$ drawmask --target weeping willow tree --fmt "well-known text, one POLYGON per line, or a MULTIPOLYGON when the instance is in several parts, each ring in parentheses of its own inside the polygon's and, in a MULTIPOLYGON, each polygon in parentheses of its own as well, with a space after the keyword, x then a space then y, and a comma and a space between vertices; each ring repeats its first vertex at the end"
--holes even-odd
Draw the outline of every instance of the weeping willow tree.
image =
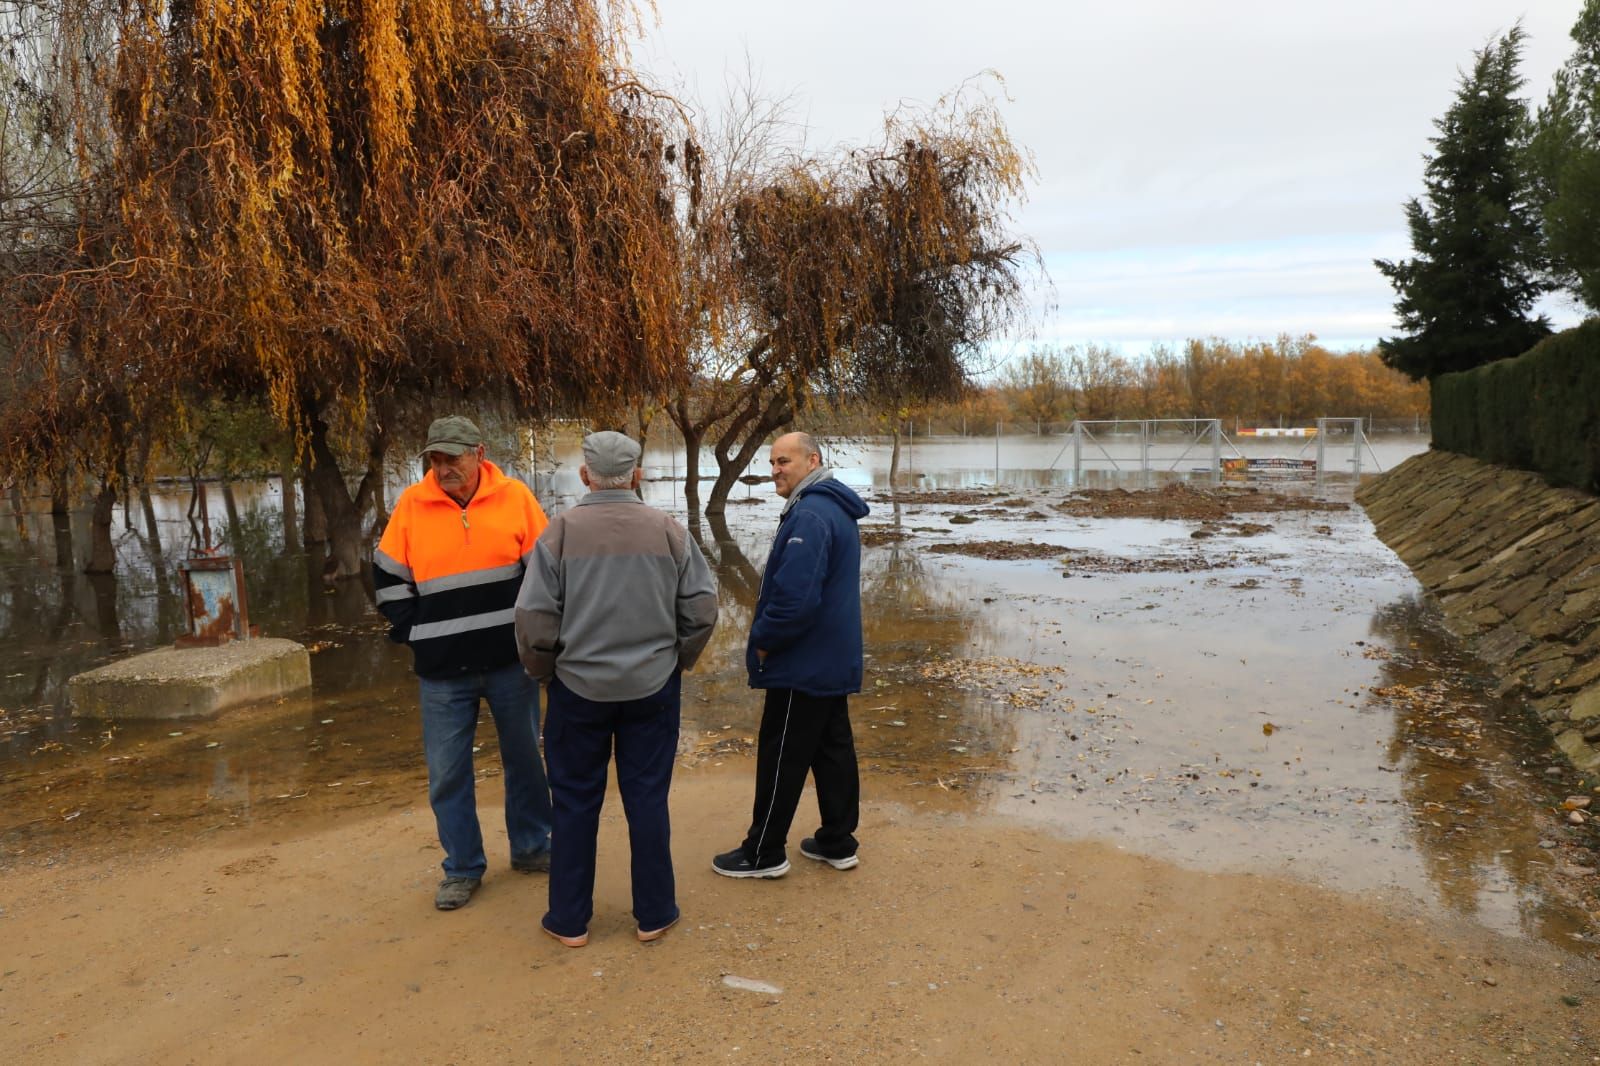
MULTIPOLYGON (((30 282, 77 266, 82 219, 105 213, 108 189, 95 178, 105 170, 111 139, 102 87, 115 42, 116 19, 98 0, 20 0, 0 7, 0 286, 21 297, 30 282)), ((22 465, 23 477, 11 477, 14 506, 25 482, 48 480, 57 521, 65 523, 71 487, 85 471, 94 450, 77 446, 76 440, 66 440, 22 465)), ((95 506, 98 536, 87 570, 110 570, 113 559, 110 544, 111 507, 115 497, 103 487, 95 506)), ((9 363, 26 342, 29 324, 8 306, 0 309, 0 357, 9 363)), ((0 378, 0 408, 26 394, 40 382, 39 369, 13 365, 0 378)), ((58 565, 72 566, 71 535, 57 537, 58 565)))
POLYGON ((685 347, 681 249, 674 215, 685 149, 672 105, 629 75, 621 43, 632 14, 619 0, 514 0, 488 5, 462 0, 125 0, 106 88, 113 150, 96 179, 107 195, 80 219, 70 260, 6 286, 6 310, 26 325, 12 358, 24 388, 0 412, 11 459, 25 465, 67 439, 92 440, 110 470, 133 425, 156 425, 200 395, 261 396, 308 460, 341 577, 359 573, 362 517, 377 489, 397 403, 409 397, 484 395, 533 411, 563 401, 618 407, 631 392, 668 388, 685 347), (354 491, 339 456, 356 455, 354 491))
POLYGON ((888 118, 880 145, 763 166, 712 166, 698 234, 704 288, 725 302, 692 351, 693 380, 667 406, 685 440, 689 458, 686 498, 698 507, 697 455, 709 443, 719 470, 704 507, 708 515, 721 513, 731 489, 773 430, 790 424, 813 404, 861 399, 887 405, 950 395, 961 388, 985 343, 1018 322, 1024 310, 1023 271, 1037 257, 1027 242, 1009 233, 1010 206, 1021 197, 1031 168, 990 101, 961 94, 926 113, 900 112, 888 118))

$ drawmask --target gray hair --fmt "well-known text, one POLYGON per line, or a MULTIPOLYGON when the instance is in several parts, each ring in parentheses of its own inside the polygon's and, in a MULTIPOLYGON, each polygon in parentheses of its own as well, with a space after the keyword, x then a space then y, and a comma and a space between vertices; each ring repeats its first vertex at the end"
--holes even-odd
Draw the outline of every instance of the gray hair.
POLYGON ((796 436, 801 447, 803 456, 817 455, 819 460, 823 460, 823 454, 817 441, 810 433, 803 431, 794 431, 793 435, 796 436))
POLYGON ((597 476, 593 471, 589 471, 589 488, 594 491, 621 489, 631 489, 636 468, 623 474, 606 477, 597 476))

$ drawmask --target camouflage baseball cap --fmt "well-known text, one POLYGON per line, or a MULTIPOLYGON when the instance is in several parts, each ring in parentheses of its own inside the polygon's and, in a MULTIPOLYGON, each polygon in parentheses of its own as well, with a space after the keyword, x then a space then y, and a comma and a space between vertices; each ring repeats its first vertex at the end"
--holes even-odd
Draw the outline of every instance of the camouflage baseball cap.
POLYGON ((434 451, 453 456, 459 456, 483 443, 483 435, 475 424, 465 416, 453 415, 434 420, 430 425, 425 446, 421 451, 422 456, 434 451))

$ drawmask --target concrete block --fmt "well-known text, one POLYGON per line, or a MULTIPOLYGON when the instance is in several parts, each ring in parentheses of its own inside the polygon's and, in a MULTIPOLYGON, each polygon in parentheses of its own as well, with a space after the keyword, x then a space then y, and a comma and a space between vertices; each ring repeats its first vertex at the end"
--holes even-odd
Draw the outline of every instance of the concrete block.
POLYGON ((203 716, 231 707, 266 701, 311 688, 309 652, 295 641, 273 638, 259 638, 212 648, 165 649, 144 653, 72 677, 67 684, 73 716, 109 719, 161 719, 203 716))

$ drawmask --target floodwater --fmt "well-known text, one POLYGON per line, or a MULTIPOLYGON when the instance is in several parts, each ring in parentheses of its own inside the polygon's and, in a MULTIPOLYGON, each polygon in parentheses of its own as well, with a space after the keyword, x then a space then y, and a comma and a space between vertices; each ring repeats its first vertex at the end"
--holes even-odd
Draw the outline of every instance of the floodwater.
MULTIPOLYGON (((869 500, 862 579, 868 648, 867 688, 852 704, 868 792, 954 814, 1000 813, 1206 868, 1283 871, 1349 891, 1382 891, 1515 934, 1591 951, 1588 831, 1561 824, 1551 811, 1566 795, 1592 787, 1564 765, 1522 707, 1492 696, 1492 681, 1442 628, 1437 610, 1351 502, 1353 477, 1286 484, 1279 490, 1324 500, 1329 509, 1252 514, 1202 530, 1200 521, 1067 515, 1054 507, 1076 486, 1210 483, 1183 457, 1170 469, 1073 470, 1065 438, 1001 438, 997 480, 993 439, 920 440, 903 449, 901 501, 890 497, 884 441, 841 442, 835 452, 839 473, 869 500), (1014 561, 963 554, 979 543, 1055 546, 1014 561)), ((313 650, 313 694, 198 721, 114 724, 72 719, 64 707, 66 678, 103 661, 170 642, 182 620, 169 584, 187 541, 186 495, 175 489, 153 499, 163 551, 152 552, 137 506, 133 531, 118 518, 119 575, 92 579, 56 561, 87 557, 87 514, 75 514, 63 544, 47 513, 0 526, 0 864, 36 862, 259 825, 298 825, 416 802, 425 791, 414 690, 406 650, 388 644, 362 581, 324 586, 321 554, 285 553, 277 483, 235 484, 230 508, 211 486, 212 519, 245 560, 251 617, 266 634, 299 639, 313 650)), ((724 618, 700 669, 685 682, 684 760, 724 760, 751 751, 759 703, 742 678, 743 631, 780 502, 765 483, 738 487, 725 522, 692 522, 719 574, 724 618)), ((653 448, 647 457, 647 499, 683 516, 682 456, 653 448)), ((580 494, 570 442, 554 469, 525 470, 550 511, 565 508, 580 494)), ((1362 466, 1388 468, 1427 445, 1417 438, 1378 438, 1362 466)), ((1250 453, 1295 455, 1303 441, 1255 441, 1250 453)))

